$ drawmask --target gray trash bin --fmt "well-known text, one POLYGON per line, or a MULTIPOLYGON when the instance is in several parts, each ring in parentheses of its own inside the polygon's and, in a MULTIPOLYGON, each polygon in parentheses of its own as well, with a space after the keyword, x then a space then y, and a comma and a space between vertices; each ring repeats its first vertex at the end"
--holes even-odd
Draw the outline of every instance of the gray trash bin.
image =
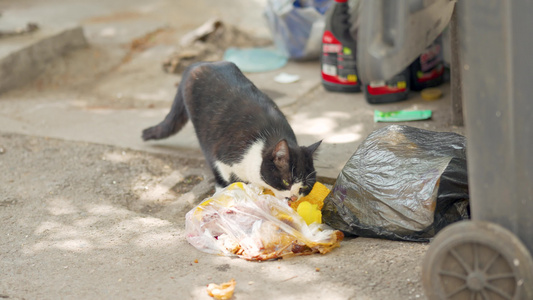
MULTIPOLYGON (((467 134, 467 152, 472 221, 460 222, 450 226, 439 233, 432 242, 424 260, 422 272, 424 288, 429 299, 533 299, 533 216, 533 161, 533 83, 529 83, 533 67, 533 1, 529 0, 465 0, 457 2, 456 8, 459 30, 461 65, 451 67, 461 68, 465 123, 467 134)), ((387 0, 369 0, 375 3, 366 7, 379 6, 379 10, 374 9, 371 17, 382 26, 360 23, 358 45, 358 66, 363 80, 382 79, 395 71, 383 65, 385 61, 398 62, 402 60, 389 57, 403 52, 390 45, 408 46, 397 42, 382 43, 384 48, 364 36, 388 36, 386 30, 403 30, 408 20, 383 19, 394 14, 385 7, 387 0), (362 61, 368 57, 359 53, 376 53, 385 57, 380 62, 362 61)), ((395 10, 406 11, 407 7, 417 1, 399 1, 395 6, 395 10)), ((440 1, 424 1, 431 6, 440 1)), ((363 6, 363 15, 371 13, 363 6)), ((403 32, 396 36, 401 37, 409 33, 403 32)), ((400 69, 406 66, 393 66, 400 69)))

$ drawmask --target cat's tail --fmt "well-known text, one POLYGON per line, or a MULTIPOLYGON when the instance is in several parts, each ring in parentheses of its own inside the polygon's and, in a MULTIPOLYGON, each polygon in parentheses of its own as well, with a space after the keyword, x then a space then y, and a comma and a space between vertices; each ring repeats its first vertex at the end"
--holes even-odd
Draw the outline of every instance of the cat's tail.
POLYGON ((170 111, 162 122, 155 126, 144 129, 142 133, 142 137, 144 141, 151 140, 163 139, 168 137, 178 132, 182 129, 189 119, 188 115, 186 110, 181 88, 179 88, 170 111))

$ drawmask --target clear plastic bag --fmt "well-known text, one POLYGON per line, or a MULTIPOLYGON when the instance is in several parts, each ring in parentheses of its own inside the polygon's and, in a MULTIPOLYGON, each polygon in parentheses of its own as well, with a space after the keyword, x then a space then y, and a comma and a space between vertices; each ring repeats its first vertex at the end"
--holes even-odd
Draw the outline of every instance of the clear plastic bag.
POLYGON ((325 21, 324 13, 331 4, 332 0, 315 0, 305 1, 301 0, 297 1, 291 0, 269 0, 264 13, 275 43, 276 47, 288 57, 294 59, 318 59, 321 53, 321 44, 325 21))
POLYGON ((267 260, 296 255, 303 255, 315 253, 326 253, 339 246, 343 238, 342 232, 330 229, 327 225, 314 223, 308 226, 305 222, 285 201, 263 193, 262 189, 254 186, 241 183, 234 183, 201 203, 186 214, 186 232, 188 242, 197 249, 204 252, 228 256, 238 256, 247 260, 267 260))
POLYGON ((396 240, 427 241, 445 226, 453 222, 469 218, 467 173, 466 164, 466 141, 463 136, 448 132, 434 132, 407 126, 392 125, 375 131, 367 137, 345 165, 331 193, 326 197, 322 211, 323 222, 346 233, 361 236, 386 238, 396 240))

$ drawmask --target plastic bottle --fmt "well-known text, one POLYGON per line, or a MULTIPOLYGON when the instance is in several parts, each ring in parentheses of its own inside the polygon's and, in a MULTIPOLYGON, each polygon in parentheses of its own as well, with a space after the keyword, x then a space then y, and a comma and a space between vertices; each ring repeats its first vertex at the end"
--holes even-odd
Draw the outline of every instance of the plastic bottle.
POLYGON ((360 92, 361 86, 357 76, 356 59, 356 43, 350 33, 349 13, 348 0, 336 0, 326 14, 325 29, 322 40, 321 71, 323 85, 326 90, 338 92, 360 92))
POLYGON ((371 82, 365 86, 365 97, 368 103, 374 104, 395 102, 405 100, 408 98, 410 88, 409 77, 409 70, 407 69, 402 72, 389 80, 385 81, 379 81, 371 82))
POLYGON ((440 35, 431 45, 427 47, 423 53, 409 66, 411 79, 411 89, 417 91, 423 90, 423 89, 437 86, 443 83, 444 79, 444 63, 442 47, 442 39, 440 35))

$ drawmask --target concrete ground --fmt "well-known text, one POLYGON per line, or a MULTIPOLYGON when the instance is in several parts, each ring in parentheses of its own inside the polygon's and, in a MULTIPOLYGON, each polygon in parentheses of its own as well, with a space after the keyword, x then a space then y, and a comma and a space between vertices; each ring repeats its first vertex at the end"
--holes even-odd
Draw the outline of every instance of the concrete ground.
MULTIPOLYGON (((361 238, 348 238, 332 253, 258 263, 205 254, 188 245, 184 237, 184 214, 212 191, 212 177, 206 169, 191 124, 177 135, 163 141, 144 143, 140 138, 141 130, 160 121, 169 110, 180 76, 162 72, 161 62, 174 50, 183 35, 214 16, 260 37, 268 37, 269 33, 261 16, 265 1, 147 1, 130 0, 98 1, 21 0, 0 2, 0 31, 20 27, 29 22, 37 22, 41 28, 34 34, 0 39, 0 70, 5 71, 14 59, 31 58, 32 63, 8 70, 22 79, 8 83, 4 72, 0 79, 5 89, 0 98, 0 299, 209 299, 204 287, 211 282, 221 283, 235 277, 237 284, 234 299, 424 299, 420 278, 421 261, 428 245, 361 238), (143 47, 131 47, 131 41, 145 37, 143 47), (69 36, 64 32, 83 32, 82 38, 69 36)), ((303 146, 323 139, 316 163, 319 177, 334 180, 350 156, 369 133, 387 124, 373 122, 373 110, 433 109, 433 119, 407 124, 431 130, 464 133, 464 128, 451 126, 449 85, 443 85, 443 99, 427 102, 413 92, 408 101, 378 106, 368 104, 362 94, 342 94, 326 92, 320 84, 319 62, 290 62, 284 68, 270 72, 246 74, 254 83, 279 103, 303 146), (301 79, 293 84, 277 84, 273 78, 281 72, 300 75, 301 79)))

